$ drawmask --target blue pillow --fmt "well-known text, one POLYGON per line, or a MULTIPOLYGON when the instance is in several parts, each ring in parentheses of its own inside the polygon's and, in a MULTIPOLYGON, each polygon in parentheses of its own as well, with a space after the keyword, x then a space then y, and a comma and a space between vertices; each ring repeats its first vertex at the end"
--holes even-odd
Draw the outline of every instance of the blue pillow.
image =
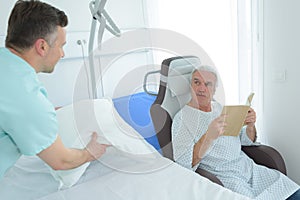
POLYGON ((113 99, 114 105, 116 109, 122 118, 140 134, 144 137, 146 141, 152 145, 155 149, 160 150, 160 147, 151 118, 150 113, 150 108, 156 98, 156 97, 143 92, 140 93, 132 94, 133 95, 121 97, 113 99))

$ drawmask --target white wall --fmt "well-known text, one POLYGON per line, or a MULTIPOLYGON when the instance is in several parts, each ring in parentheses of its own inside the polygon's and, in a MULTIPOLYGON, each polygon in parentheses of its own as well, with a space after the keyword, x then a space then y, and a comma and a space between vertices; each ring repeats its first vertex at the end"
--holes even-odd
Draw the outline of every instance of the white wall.
POLYGON ((4 43, 5 37, 4 37, 6 33, 7 27, 7 23, 10 12, 13 6, 15 1, 13 0, 4 1, 6 0, 0 0, 0 33, 0 46, 4 46, 4 43))
POLYGON ((300 27, 299 23, 300 15, 300 0, 265 0, 263 7, 264 14, 263 18, 264 28, 263 58, 264 76, 264 110, 263 114, 264 122, 264 129, 267 134, 269 143, 277 148, 282 154, 287 164, 288 175, 300 185, 300 175, 299 171, 300 165, 299 155, 300 149, 300 129, 299 131, 300 119, 299 115, 300 107, 300 92, 299 88, 300 62, 300 27))

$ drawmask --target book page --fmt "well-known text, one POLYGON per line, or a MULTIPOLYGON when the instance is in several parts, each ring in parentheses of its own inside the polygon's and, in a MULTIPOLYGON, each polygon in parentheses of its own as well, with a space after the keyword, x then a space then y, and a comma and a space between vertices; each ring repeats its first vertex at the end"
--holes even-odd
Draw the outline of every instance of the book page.
POLYGON ((227 115, 225 119, 225 121, 227 125, 225 129, 225 131, 223 135, 230 136, 238 136, 244 124, 245 119, 250 108, 251 103, 254 93, 252 93, 248 96, 247 100, 246 105, 226 105, 223 107, 222 114, 226 114, 227 115))
POLYGON ((253 100, 254 93, 250 93, 250 94, 247 99, 246 104, 247 105, 251 106, 252 98, 253 100))
POLYGON ((225 119, 225 121, 227 125, 225 128, 225 131, 223 135, 231 136, 235 136, 239 135, 240 131, 242 128, 250 106, 246 105, 237 105, 235 106, 224 106, 222 112, 222 114, 226 114, 227 115, 225 119))

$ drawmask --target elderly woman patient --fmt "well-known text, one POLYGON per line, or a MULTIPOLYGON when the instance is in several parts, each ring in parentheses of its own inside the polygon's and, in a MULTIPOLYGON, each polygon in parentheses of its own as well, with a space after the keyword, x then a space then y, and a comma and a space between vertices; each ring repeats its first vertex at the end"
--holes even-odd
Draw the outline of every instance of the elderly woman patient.
POLYGON ((191 77, 191 100, 174 117, 172 128, 172 142, 175 161, 181 165, 192 170, 199 168, 205 169, 218 177, 226 188, 228 188, 236 192, 255 199, 271 200, 286 199, 300 199, 300 193, 299 186, 286 176, 278 171, 257 164, 241 150, 241 145, 252 145, 256 137, 256 130, 255 126, 256 118, 256 114, 254 110, 250 108, 239 136, 227 136, 223 135, 226 126, 225 121, 226 115, 221 115, 222 107, 219 103, 213 100, 218 80, 217 72, 211 66, 201 66, 192 72, 191 77))

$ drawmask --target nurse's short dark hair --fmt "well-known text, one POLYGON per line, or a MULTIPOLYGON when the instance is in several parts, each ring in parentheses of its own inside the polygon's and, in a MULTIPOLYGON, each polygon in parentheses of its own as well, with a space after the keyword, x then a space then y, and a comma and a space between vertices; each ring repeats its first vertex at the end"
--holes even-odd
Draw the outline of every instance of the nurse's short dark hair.
POLYGON ((36 0, 18 0, 15 4, 13 9, 11 12, 8 22, 7 34, 5 42, 5 46, 20 51, 27 49, 33 46, 36 40, 41 38, 46 40, 50 46, 56 40, 57 26, 65 27, 68 23, 68 18, 64 12, 46 3, 41 2, 36 0))

